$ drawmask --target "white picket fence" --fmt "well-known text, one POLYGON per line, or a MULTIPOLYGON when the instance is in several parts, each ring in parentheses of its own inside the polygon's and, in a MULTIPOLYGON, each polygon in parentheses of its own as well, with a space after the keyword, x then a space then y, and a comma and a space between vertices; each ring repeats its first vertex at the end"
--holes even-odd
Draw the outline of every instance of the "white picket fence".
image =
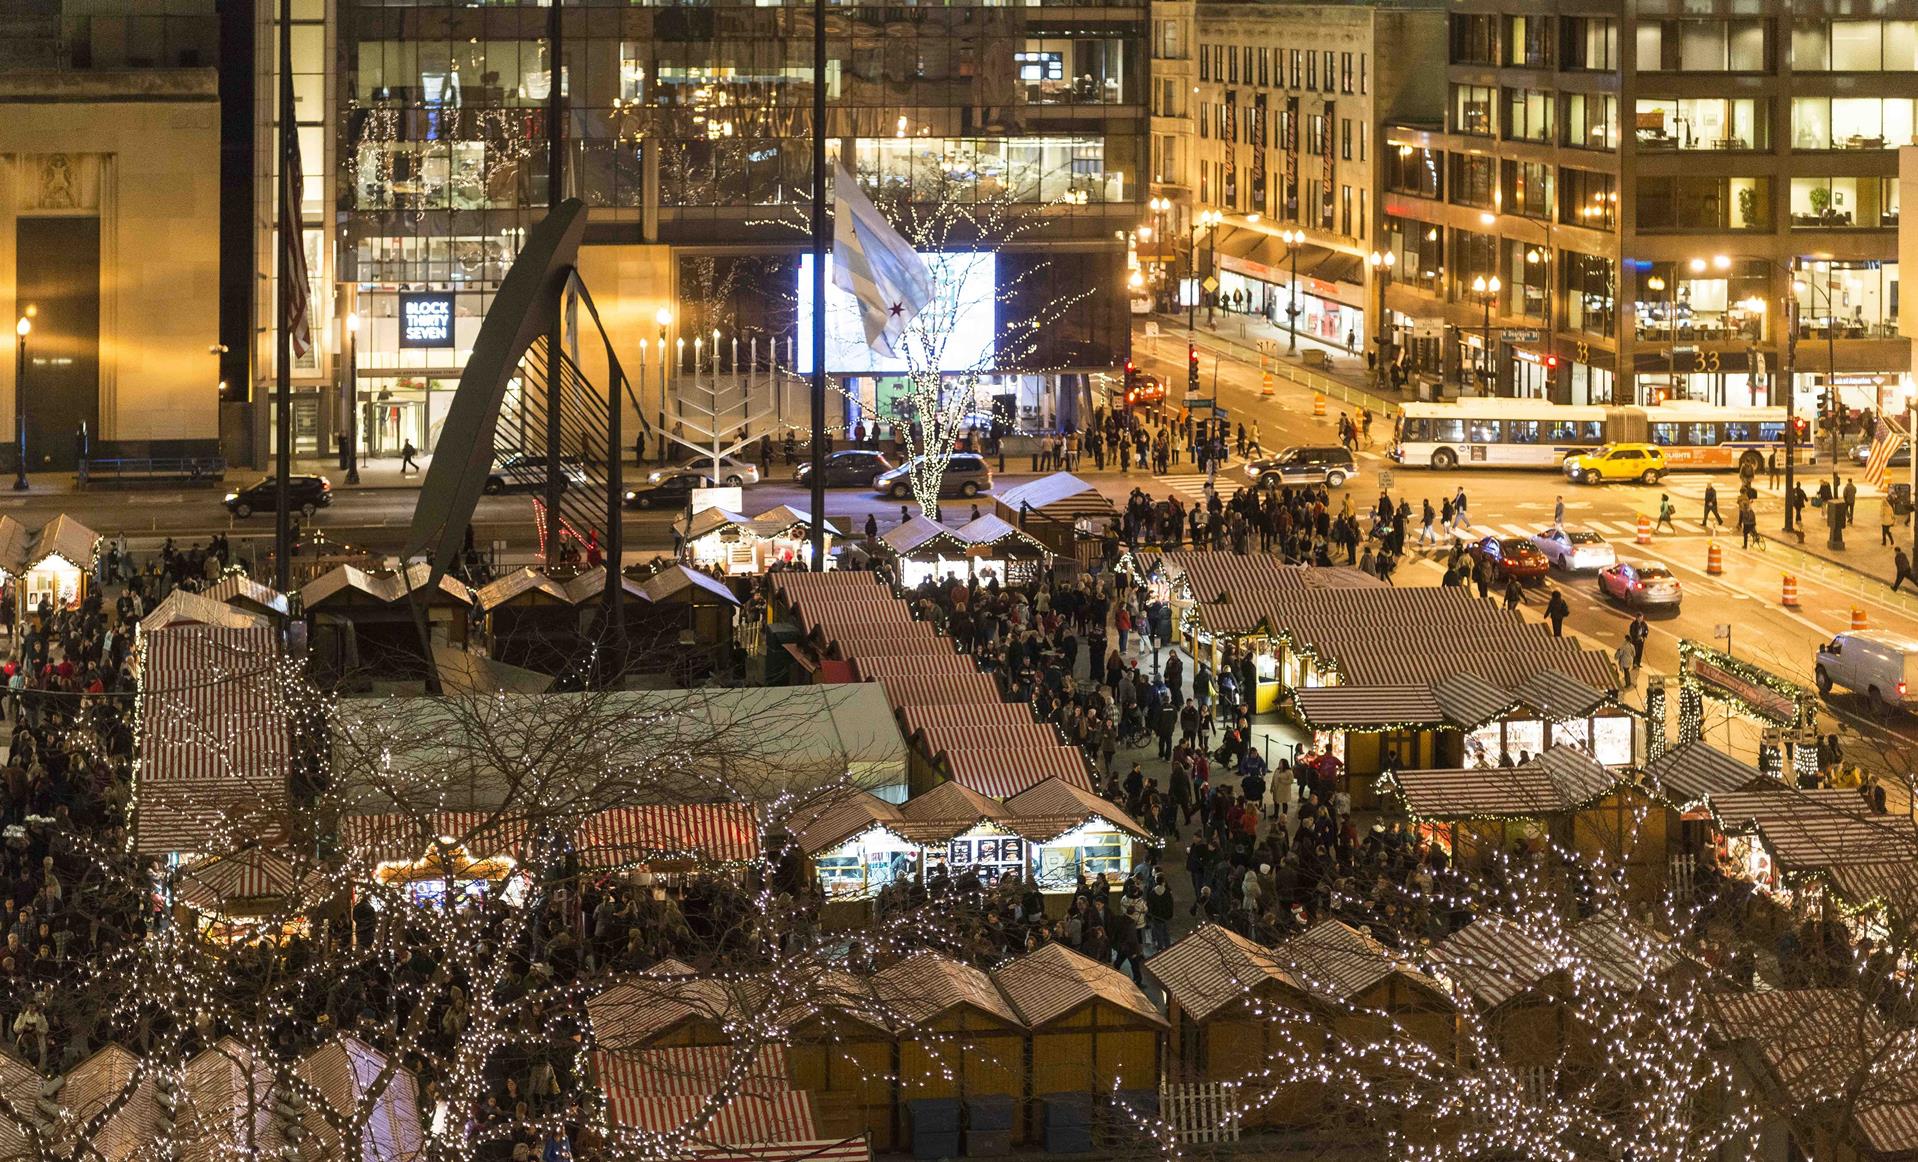
POLYGON ((1682 854, 1670 857, 1668 879, 1674 898, 1681 903, 1688 903, 1693 899, 1695 891, 1695 856, 1691 854, 1682 854))
POLYGON ((1236 1142, 1240 1138, 1241 1122, 1237 1082, 1204 1082, 1180 1084, 1162 1084, 1160 1095, 1160 1116, 1171 1128, 1176 1139, 1182 1143, 1236 1142))

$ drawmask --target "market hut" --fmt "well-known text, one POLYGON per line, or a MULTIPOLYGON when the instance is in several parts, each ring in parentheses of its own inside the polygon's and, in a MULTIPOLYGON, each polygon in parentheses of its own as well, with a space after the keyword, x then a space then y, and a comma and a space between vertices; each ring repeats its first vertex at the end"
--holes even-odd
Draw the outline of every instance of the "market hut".
POLYGON ((1918 1078, 1909 1066, 1918 1050, 1918 1034, 1888 1026, 1866 998, 1852 988, 1798 989, 1721 993, 1711 997, 1706 1018, 1714 1040, 1731 1063, 1739 1089, 1756 1096, 1763 1118, 1753 1137, 1775 1145, 1775 1155, 1845 1162, 1905 1162, 1918 1157, 1918 1078))
MULTIPOLYGON (((1295 1051, 1302 1044, 1300 1031, 1307 1011, 1302 988, 1269 949, 1223 927, 1208 922, 1147 961, 1144 969, 1165 994, 1169 1023, 1168 1079, 1183 1083, 1236 1080, 1263 1074, 1276 1060, 1295 1051)), ((1249 1125, 1287 1124, 1304 1120, 1310 1113, 1312 1096, 1293 1086, 1245 1114, 1249 1125)))
POLYGON ((701 571, 682 565, 671 565, 647 578, 640 587, 647 604, 628 609, 629 633, 636 635, 636 640, 669 643, 681 640, 682 631, 690 632, 695 643, 708 646, 729 640, 740 600, 725 583, 701 571))
POLYGON ((255 581, 242 572, 230 570, 212 586, 203 591, 203 596, 252 613, 280 617, 288 616, 290 607, 287 596, 269 586, 255 581))
POLYGON ((251 847, 229 854, 204 856, 181 866, 172 878, 173 896, 182 920, 205 937, 221 942, 263 935, 275 937, 307 933, 312 912, 326 904, 335 895, 317 866, 297 866, 292 859, 266 847, 251 847))
POLYGON ((1079 1094, 1095 1097, 1120 1092, 1156 1089, 1161 1073, 1161 1038, 1169 1026, 1165 1018, 1130 977, 1059 944, 1049 944, 1001 965, 991 976, 1030 1032, 1030 1093, 1036 1100, 1050 1095, 1079 1094))
POLYGON ((1051 552, 1085 564, 1098 559, 1102 551, 1102 540, 1117 512, 1113 504, 1097 487, 1069 473, 1060 472, 998 492, 993 497, 993 514, 1040 543, 1051 552))
POLYGON ((1037 783, 1006 800, 1004 806, 1011 817, 1011 825, 1030 841, 1031 870, 1043 894, 1072 894, 1081 873, 1103 877, 1116 887, 1130 874, 1140 845, 1153 841, 1144 827, 1114 804, 1086 788, 1068 780, 1052 778, 1037 783))
POLYGON ((157 1084, 152 1074, 143 1074, 140 1061, 132 1052, 117 1044, 108 1044, 68 1071, 50 1095, 67 1114, 60 1129, 84 1141, 88 1152, 108 1162, 124 1162, 139 1157, 143 1149, 157 1137, 161 1118, 157 1084))
POLYGON ((416 1162, 427 1158, 416 1076, 405 1065, 389 1064, 386 1055, 350 1034, 343 1033, 308 1053, 299 1064, 300 1077, 317 1092, 333 1117, 328 1118, 318 1102, 308 1106, 302 1120, 303 1132, 319 1157, 357 1162, 416 1162), (356 1122, 360 1125, 358 1148, 334 1128, 336 1124, 356 1122))
MULTIPOLYGON (((898 1027, 899 1098, 910 1114, 918 1102, 955 1099, 964 1104, 982 1098, 1021 1103, 1028 1092, 1025 1025, 985 972, 937 953, 922 952, 882 969, 873 977, 874 994, 898 1027)), ((1014 1139, 1023 1136, 1024 1120, 1016 1110, 1010 1130, 1014 1139)), ((915 1135, 925 1132, 923 1124, 910 1127, 915 1135)))
POLYGON ((1709 801, 1714 830, 1714 851, 1722 868, 1735 877, 1750 882, 1782 904, 1791 902, 1796 886, 1847 864, 1918 860, 1918 846, 1908 825, 1900 827, 1891 817, 1873 814, 1856 791, 1837 789, 1802 790, 1779 784, 1759 790, 1721 793, 1709 801))
POLYGON ((17 557, 8 558, 8 571, 15 580, 21 620, 44 604, 56 609, 75 608, 84 597, 90 581, 99 539, 97 533, 66 514, 61 514, 24 539, 17 557))
POLYGON ((1548 844, 1576 853, 1587 864, 1623 870, 1633 892, 1657 892, 1663 885, 1672 841, 1668 809, 1626 772, 1607 767, 1589 754, 1569 746, 1555 746, 1528 762, 1508 767, 1397 771, 1382 777, 1387 798, 1414 820, 1422 832, 1443 846, 1459 867, 1477 868, 1519 847, 1537 850, 1548 844))
POLYGON ((900 810, 899 830, 923 846, 923 872, 929 879, 942 871, 955 878, 971 870, 987 888, 997 885, 1006 874, 1023 874, 1028 865, 1027 840, 1015 830, 1014 815, 1001 804, 958 783, 947 783, 907 801, 900 810))
POLYGON ((413 610, 423 606, 430 640, 463 645, 471 619, 474 593, 459 579, 445 574, 433 585, 431 565, 418 561, 404 570, 371 571, 343 563, 306 584, 299 590, 299 608, 309 624, 310 654, 325 674, 335 680, 352 675, 423 677, 427 666, 413 610))

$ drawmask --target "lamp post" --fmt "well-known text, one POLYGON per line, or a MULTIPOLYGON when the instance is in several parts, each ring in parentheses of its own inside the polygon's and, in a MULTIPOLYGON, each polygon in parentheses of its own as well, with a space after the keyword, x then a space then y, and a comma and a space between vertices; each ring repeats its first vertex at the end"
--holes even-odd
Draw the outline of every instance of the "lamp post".
POLYGON ((659 407, 657 415, 656 454, 658 462, 664 464, 667 458, 666 434, 667 430, 667 394, 668 386, 667 363, 667 346, 668 330, 673 320, 673 313, 669 307, 663 305, 655 312, 655 321, 658 327, 659 357, 659 407))
POLYGON ((1386 287, 1396 262, 1396 253, 1389 251, 1372 251, 1368 258, 1377 292, 1378 305, 1375 340, 1377 351, 1376 383, 1383 396, 1387 388, 1388 373, 1387 368, 1390 354, 1389 329, 1387 324, 1386 287))
POLYGON ((1297 261, 1306 239, 1305 231, 1296 229, 1287 229, 1280 232, 1280 237, 1286 248, 1290 272, 1289 301, 1287 309, 1288 336, 1288 354, 1297 354, 1297 320, 1300 312, 1299 299, 1297 261))
POLYGON ((14 407, 16 416, 16 477, 13 487, 15 491, 25 491, 30 487, 27 475, 27 453, 24 379, 26 374, 28 338, 32 330, 32 316, 36 313, 34 307, 28 306, 16 323, 17 357, 14 407))
POLYGON ((346 484, 359 484, 358 451, 357 354, 357 339, 361 319, 355 310, 345 316, 347 336, 344 401, 346 412, 346 484))
POLYGON ((1496 299, 1501 287, 1500 281, 1495 274, 1489 278, 1480 274, 1474 278, 1472 285, 1473 293, 1479 297, 1482 307, 1482 342, 1478 373, 1480 385, 1484 386, 1491 363, 1490 333, 1490 313, 1492 304, 1496 299))
MULTIPOLYGON (((1196 228, 1206 233, 1208 256, 1205 279, 1201 279, 1199 288, 1206 296, 1208 311, 1208 326, 1214 325, 1216 317, 1216 292, 1204 289, 1203 282, 1214 277, 1214 268, 1216 264, 1216 227, 1222 222, 1222 214, 1215 210, 1206 210, 1200 212, 1196 221, 1196 228)), ((1196 258, 1196 233, 1194 243, 1194 253, 1196 258)))

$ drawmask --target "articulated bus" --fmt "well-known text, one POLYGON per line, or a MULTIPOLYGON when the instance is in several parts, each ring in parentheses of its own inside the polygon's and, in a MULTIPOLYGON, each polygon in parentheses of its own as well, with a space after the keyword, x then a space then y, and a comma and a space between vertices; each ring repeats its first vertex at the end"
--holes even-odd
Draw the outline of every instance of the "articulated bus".
MULTIPOLYGON (((1403 465, 1448 469, 1458 466, 1559 469, 1566 456, 1614 443, 1650 443, 1663 449, 1668 467, 1678 470, 1725 470, 1746 468, 1760 473, 1773 449, 1783 450, 1786 419, 1784 407, 1724 407, 1689 401, 1650 406, 1556 405, 1535 400, 1473 398, 1441 403, 1407 403, 1397 421, 1390 456, 1403 465)), ((1814 456, 1802 418, 1797 442, 1799 463, 1813 463, 1814 456)))

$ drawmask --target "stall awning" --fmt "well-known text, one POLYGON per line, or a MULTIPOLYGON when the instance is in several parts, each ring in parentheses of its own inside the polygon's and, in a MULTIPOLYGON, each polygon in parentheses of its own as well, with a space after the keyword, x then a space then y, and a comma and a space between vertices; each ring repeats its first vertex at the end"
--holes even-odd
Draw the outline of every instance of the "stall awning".
POLYGON ((610 809, 586 817, 575 830, 575 845, 584 866, 600 868, 624 867, 650 863, 690 861, 707 865, 749 862, 759 857, 759 833, 753 807, 740 803, 629 806, 610 809))

